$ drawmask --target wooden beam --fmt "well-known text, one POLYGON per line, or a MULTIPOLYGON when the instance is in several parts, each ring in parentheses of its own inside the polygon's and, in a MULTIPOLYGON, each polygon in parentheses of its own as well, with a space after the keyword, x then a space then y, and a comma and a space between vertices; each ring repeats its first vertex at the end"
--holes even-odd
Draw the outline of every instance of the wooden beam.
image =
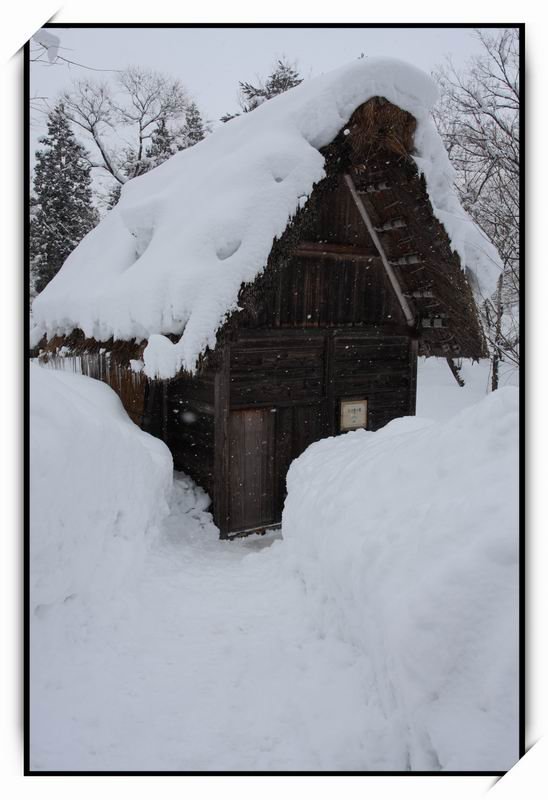
POLYGON ((307 257, 316 256, 324 256, 332 258, 348 260, 350 258, 356 260, 365 260, 370 261, 379 257, 376 252, 351 245, 335 243, 301 241, 294 252, 295 255, 307 257))
POLYGON ((391 262, 394 265, 403 266, 401 265, 416 264, 421 263, 422 261, 421 257, 417 254, 410 254, 399 257, 391 262))
POLYGON ((428 288, 429 289, 420 289, 412 291, 408 296, 415 298, 421 298, 434 299, 435 295, 432 289, 428 288))
POLYGON ((391 189, 390 185, 385 182, 387 181, 378 181, 380 182, 370 184, 359 190, 358 191, 359 194, 367 194, 380 192, 389 190, 391 189))
POLYGON ((380 232, 393 230, 407 227, 407 223, 405 219, 399 217, 387 221, 381 225, 376 227, 376 231, 380 232))
POLYGON ((447 318, 445 315, 441 315, 437 317, 426 317, 421 319, 421 324, 423 328, 443 328, 448 326, 447 318))
POLYGON ((345 173, 344 178, 357 208, 363 221, 378 252, 390 283, 395 293, 403 312, 408 326, 415 327, 415 316, 404 294, 394 271, 387 257, 362 200, 357 191, 351 176, 345 173))
POLYGON ((417 367, 418 349, 419 343, 417 338, 411 338, 409 346, 409 359, 410 363, 409 367, 410 371, 409 396, 409 413, 415 416, 416 412, 417 380, 417 367))
POLYGON ((447 357, 446 360, 451 372, 453 375, 456 381, 460 387, 465 387, 465 382, 460 373, 460 368, 456 365, 452 357, 447 357))

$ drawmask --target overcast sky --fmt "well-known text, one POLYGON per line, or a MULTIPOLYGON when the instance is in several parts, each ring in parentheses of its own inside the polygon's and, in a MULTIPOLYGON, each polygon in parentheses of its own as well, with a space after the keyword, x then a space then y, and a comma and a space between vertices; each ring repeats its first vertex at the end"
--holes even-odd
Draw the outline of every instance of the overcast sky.
MULTIPOLYGON (((217 120, 224 113, 237 110, 238 81, 266 77, 276 58, 282 56, 297 61, 300 72, 306 79, 356 59, 360 54, 402 58, 429 72, 450 55, 456 65, 463 66, 480 48, 473 30, 469 28, 311 28, 50 28, 61 40, 61 55, 91 67, 110 70, 121 69, 130 64, 165 72, 180 79, 206 119, 217 120)), ((113 80, 116 73, 91 71, 82 68, 32 63, 31 68, 31 96, 47 97, 52 106, 59 93, 75 79, 93 77, 104 80, 113 80)), ((36 150, 38 137, 45 131, 44 119, 33 112, 31 127, 31 151, 36 150)))

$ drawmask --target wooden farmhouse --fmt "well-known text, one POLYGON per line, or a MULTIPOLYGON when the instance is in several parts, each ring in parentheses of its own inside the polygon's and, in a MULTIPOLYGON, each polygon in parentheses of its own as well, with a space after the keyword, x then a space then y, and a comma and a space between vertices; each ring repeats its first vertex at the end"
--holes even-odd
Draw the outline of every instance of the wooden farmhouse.
MULTIPOLYGON (((270 253, 253 280, 242 281, 236 303, 216 331, 215 338, 201 353, 194 371, 182 368, 173 377, 149 376, 142 367, 147 338, 96 338, 77 326, 60 334, 50 328, 39 342, 41 357, 56 363, 68 355, 82 372, 112 385, 135 423, 166 442, 173 455, 175 468, 188 474, 211 495, 213 516, 223 538, 264 530, 280 523, 285 495, 285 479, 290 463, 314 441, 358 428, 378 429, 396 417, 415 414, 417 355, 478 359, 486 354, 471 284, 445 228, 433 210, 427 184, 415 161, 416 120, 412 113, 376 93, 353 109, 334 135, 318 149, 324 160, 324 176, 315 183, 309 196, 294 209, 283 232, 272 240, 270 253)), ((157 331, 175 344, 181 331, 157 331)))

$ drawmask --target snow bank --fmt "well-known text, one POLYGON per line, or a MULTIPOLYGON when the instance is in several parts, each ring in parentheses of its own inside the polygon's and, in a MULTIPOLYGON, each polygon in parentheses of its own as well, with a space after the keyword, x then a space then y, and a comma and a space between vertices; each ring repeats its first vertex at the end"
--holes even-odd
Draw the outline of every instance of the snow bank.
POLYGON ((370 655, 384 712, 393 727, 393 742, 404 738, 408 744, 407 768, 415 770, 508 770, 518 759, 517 593, 518 515, 518 391, 509 387, 498 391, 444 424, 412 418, 397 419, 376 433, 359 431, 313 444, 291 467, 287 478, 288 494, 283 516, 283 534, 296 567, 302 575, 319 626, 326 635, 334 633, 370 655))
POLYGON ((137 574, 148 543, 154 538, 158 524, 167 513, 167 502, 172 480, 172 458, 166 446, 159 440, 142 432, 127 416, 116 394, 103 383, 83 376, 46 369, 31 364, 30 403, 30 588, 32 609, 38 609, 73 598, 101 596, 105 600, 118 587, 137 574))
POLYGON ((324 175, 324 159, 318 149, 332 141, 357 107, 373 96, 381 95, 416 116, 416 160, 425 177, 433 208, 481 294, 490 295, 501 267, 495 250, 462 209, 453 188, 454 172, 430 114, 437 97, 437 87, 425 73, 404 62, 388 59, 359 59, 349 65, 306 82, 222 126, 197 145, 179 153, 154 170, 125 184, 120 202, 72 253, 59 273, 34 302, 32 342, 37 343, 43 335, 67 334, 79 326, 88 337, 149 340, 144 356, 146 375, 169 378, 182 368, 193 371, 201 351, 215 344, 216 333, 228 313, 236 309, 240 284, 252 281, 264 269, 274 238, 281 235, 292 217, 324 175), (175 345, 163 334, 183 334, 175 345))

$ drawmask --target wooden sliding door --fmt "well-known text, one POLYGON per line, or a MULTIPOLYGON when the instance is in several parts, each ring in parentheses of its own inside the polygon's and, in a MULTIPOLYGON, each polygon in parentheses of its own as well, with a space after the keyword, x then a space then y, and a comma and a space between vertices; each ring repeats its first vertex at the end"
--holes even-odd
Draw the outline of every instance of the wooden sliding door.
POLYGON ((275 522, 274 470, 275 460, 274 434, 275 430, 275 414, 268 408, 235 410, 230 412, 229 431, 229 531, 234 532, 252 529, 275 522))

